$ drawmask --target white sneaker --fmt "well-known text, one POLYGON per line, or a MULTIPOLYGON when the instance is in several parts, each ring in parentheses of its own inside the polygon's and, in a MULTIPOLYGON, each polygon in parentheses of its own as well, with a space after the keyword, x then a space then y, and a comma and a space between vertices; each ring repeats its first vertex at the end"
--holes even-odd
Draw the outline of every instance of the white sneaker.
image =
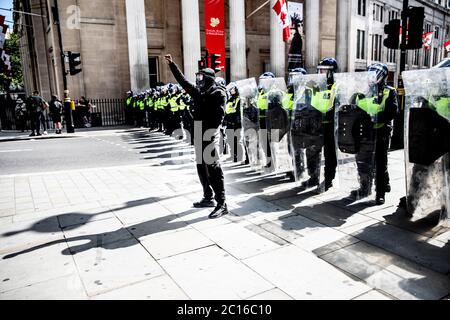
POLYGON ((49 132, 45 131, 44 130, 43 135, 48 135, 48 133, 49 132))

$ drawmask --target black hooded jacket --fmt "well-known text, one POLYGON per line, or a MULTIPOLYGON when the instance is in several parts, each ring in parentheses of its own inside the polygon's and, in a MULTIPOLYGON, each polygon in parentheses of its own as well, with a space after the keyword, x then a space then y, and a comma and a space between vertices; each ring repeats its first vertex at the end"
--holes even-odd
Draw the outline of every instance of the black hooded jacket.
POLYGON ((172 62, 169 66, 174 76, 178 82, 188 94, 192 97, 195 107, 195 111, 193 115, 195 121, 202 121, 202 126, 203 132, 209 129, 218 129, 222 123, 224 118, 227 98, 226 88, 213 84, 206 92, 202 92, 197 86, 187 80, 181 72, 177 65, 172 62))

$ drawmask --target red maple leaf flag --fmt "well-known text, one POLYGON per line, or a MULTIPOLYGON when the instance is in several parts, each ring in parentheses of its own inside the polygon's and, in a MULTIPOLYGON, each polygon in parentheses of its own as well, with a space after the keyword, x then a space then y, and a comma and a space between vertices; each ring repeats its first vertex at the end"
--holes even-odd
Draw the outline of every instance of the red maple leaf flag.
POLYGON ((288 13, 286 0, 278 0, 275 4, 272 9, 274 10, 279 19, 279 23, 283 28, 283 41, 286 42, 289 40, 290 36, 290 25, 288 13))
POLYGON ((450 40, 448 41, 444 44, 444 46, 447 52, 450 52, 450 40))
POLYGON ((428 32, 423 35, 423 41, 425 50, 430 50, 431 48, 433 37, 434 32, 428 32))

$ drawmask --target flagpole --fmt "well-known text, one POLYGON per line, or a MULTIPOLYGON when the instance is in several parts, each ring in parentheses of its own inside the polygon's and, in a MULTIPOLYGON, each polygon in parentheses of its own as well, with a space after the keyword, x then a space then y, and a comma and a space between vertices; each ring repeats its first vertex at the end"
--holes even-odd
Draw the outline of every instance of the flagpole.
POLYGON ((270 0, 268 0, 259 7, 256 9, 245 18, 248 19, 253 15, 263 8, 265 6, 270 3, 270 0))

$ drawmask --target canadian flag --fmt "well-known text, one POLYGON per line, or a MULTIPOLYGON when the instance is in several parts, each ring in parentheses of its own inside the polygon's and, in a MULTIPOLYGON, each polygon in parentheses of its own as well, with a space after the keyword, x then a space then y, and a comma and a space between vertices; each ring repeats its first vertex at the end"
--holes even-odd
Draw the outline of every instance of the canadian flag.
POLYGON ((283 41, 286 42, 289 40, 290 36, 290 20, 288 14, 287 5, 286 0, 278 0, 275 4, 272 9, 274 10, 279 20, 280 25, 283 27, 283 41))
POLYGON ((450 40, 448 41, 444 44, 444 46, 447 52, 450 52, 450 40))
POLYGON ((423 41, 424 47, 426 50, 430 50, 431 48, 433 36, 434 33, 432 32, 428 32, 423 35, 423 41))

